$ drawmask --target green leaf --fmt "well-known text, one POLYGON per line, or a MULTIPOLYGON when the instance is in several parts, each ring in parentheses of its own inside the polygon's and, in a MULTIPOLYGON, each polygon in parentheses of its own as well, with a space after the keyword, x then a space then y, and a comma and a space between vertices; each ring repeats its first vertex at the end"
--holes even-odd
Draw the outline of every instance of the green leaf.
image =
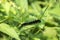
POLYGON ((54 14, 58 16, 60 16, 60 10, 59 12, 60 8, 58 4, 57 4, 54 9, 50 10, 49 9, 49 13, 54 14))
POLYGON ((33 12, 32 10, 33 13, 31 14, 35 15, 39 20, 41 16, 41 14, 40 12, 42 11, 38 9, 42 9, 38 7, 40 6, 39 5, 34 3, 33 3, 31 4, 32 8, 33 12))
POLYGON ((9 11, 11 6, 11 4, 7 2, 6 2, 2 4, 3 7, 6 12, 7 15, 9 15, 9 11), (8 7, 7 8, 7 6, 8 6, 8 7))
POLYGON ((12 37, 13 38, 17 38, 15 39, 20 40, 18 35, 14 29, 8 25, 4 23, 1 23, 0 26, 0 31, 12 37))
POLYGON ((51 38, 56 37, 57 32, 56 32, 55 28, 47 27, 45 27, 45 31, 43 32, 44 36, 49 37, 47 38, 51 38))
POLYGON ((20 7, 22 11, 21 12, 29 11, 28 10, 28 4, 27 0, 15 0, 16 4, 20 6, 18 7, 20 7))
POLYGON ((41 40, 38 38, 32 38, 35 40, 41 40))

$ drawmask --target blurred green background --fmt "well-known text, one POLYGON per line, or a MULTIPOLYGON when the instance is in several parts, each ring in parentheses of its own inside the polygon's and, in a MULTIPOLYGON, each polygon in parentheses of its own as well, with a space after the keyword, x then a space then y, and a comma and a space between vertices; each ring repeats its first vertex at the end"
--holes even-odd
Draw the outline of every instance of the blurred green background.
POLYGON ((60 40, 60 0, 0 0, 0 40, 60 40))

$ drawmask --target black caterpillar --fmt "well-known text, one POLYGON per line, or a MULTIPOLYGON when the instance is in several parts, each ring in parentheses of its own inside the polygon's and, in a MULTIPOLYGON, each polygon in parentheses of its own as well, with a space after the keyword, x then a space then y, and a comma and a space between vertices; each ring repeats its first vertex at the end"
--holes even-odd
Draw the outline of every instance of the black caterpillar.
POLYGON ((24 23, 20 26, 20 28, 27 25, 32 25, 33 24, 40 23, 42 21, 40 20, 35 20, 30 22, 24 23))

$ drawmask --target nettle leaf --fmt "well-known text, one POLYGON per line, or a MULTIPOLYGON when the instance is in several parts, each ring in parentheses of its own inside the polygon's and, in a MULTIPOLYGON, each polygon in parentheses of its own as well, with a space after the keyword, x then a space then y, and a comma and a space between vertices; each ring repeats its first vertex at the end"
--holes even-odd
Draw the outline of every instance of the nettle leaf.
POLYGON ((51 38, 56 37, 57 32, 56 31, 54 27, 53 28, 49 27, 45 27, 45 31, 43 32, 44 36, 48 36, 46 37, 51 38))
POLYGON ((7 24, 3 23, 1 23, 0 26, 0 31, 12 37, 13 38, 18 39, 16 40, 20 40, 18 35, 14 29, 7 24))
POLYGON ((26 25, 28 26, 24 26, 23 29, 22 27, 20 31, 24 31, 28 29, 30 29, 36 26, 34 25, 26 25))
POLYGON ((11 6, 11 4, 7 2, 6 2, 2 4, 3 7, 6 12, 7 15, 9 15, 9 11, 11 6), (8 6, 8 7, 7 8, 7 6, 8 6))
POLYGON ((12 14, 16 15, 16 8, 12 7, 11 6, 10 11, 12 14))
POLYGON ((31 4, 32 8, 33 12, 32 10, 33 14, 34 15, 38 18, 42 17, 41 16, 41 12, 40 14, 41 10, 38 9, 40 9, 38 4, 33 3, 31 4), (37 7, 38 7, 38 8, 37 9, 37 7))
POLYGON ((20 7, 19 12, 17 9, 16 13, 17 11, 17 17, 16 15, 17 19, 19 19, 20 23, 21 23, 25 22, 29 15, 28 12, 28 4, 27 0, 15 0, 16 5, 20 7))
POLYGON ((35 40, 41 40, 38 38, 32 38, 35 40))
POLYGON ((16 4, 19 5, 19 8, 20 6, 22 11, 20 12, 28 11, 28 4, 27 0, 15 0, 16 4))
POLYGON ((25 10, 28 10, 28 4, 27 0, 20 0, 20 7, 25 10))
POLYGON ((60 8, 58 4, 57 4, 55 8, 51 10, 48 11, 52 14, 54 14, 60 16, 60 10, 59 12, 60 8))

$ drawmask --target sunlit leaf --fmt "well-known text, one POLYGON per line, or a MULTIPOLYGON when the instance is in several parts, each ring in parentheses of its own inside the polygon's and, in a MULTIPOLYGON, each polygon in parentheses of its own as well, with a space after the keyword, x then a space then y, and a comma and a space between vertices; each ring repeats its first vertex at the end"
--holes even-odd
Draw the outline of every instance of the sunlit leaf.
POLYGON ((13 38, 17 38, 15 39, 20 40, 18 35, 15 30, 8 25, 4 23, 1 23, 0 26, 0 31, 12 37, 13 38))

